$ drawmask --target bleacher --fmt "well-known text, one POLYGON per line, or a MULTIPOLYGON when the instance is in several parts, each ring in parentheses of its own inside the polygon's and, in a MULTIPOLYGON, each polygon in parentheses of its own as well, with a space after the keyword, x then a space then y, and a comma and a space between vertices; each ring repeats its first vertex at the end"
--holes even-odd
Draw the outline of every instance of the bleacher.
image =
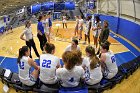
MULTIPOLYGON (((116 53, 117 63, 119 70, 116 76, 113 78, 109 80, 108 80, 104 78, 101 81, 101 82, 95 85, 89 86, 87 85, 82 81, 78 87, 74 88, 64 88, 59 84, 58 83, 59 87, 58 87, 55 85, 46 85, 40 82, 38 82, 38 84, 32 87, 28 87, 28 86, 22 84, 19 79, 18 74, 17 66, 16 62, 16 58, 6 58, 0 66, 0 77, 2 81, 2 83, 6 84, 8 87, 12 87, 13 88, 17 91, 23 91, 27 93, 27 92, 32 91, 39 93, 72 93, 88 93, 88 91, 93 91, 97 93, 100 93, 104 91, 105 90, 113 88, 116 84, 121 83, 122 80, 125 79, 126 79, 136 71, 140 66, 140 56, 136 57, 133 55, 129 53, 125 54, 117 54, 116 53), (131 59, 124 60, 120 57, 122 57, 126 54, 129 57, 127 58, 131 57, 131 59), (8 76, 6 75, 5 74, 7 70, 8 69, 10 69, 11 70, 8 76), (5 65, 7 64, 7 61, 9 64, 9 66, 5 65), (10 68, 13 67, 14 67, 14 69, 10 68), (9 61, 13 61, 11 62, 9 62, 9 61)), ((4 57, 0 57, 1 61, 5 58, 4 57)), ((39 66, 39 60, 36 60, 36 61, 39 66)), ((63 65, 62 59, 61 61, 60 59, 61 65, 63 65)))

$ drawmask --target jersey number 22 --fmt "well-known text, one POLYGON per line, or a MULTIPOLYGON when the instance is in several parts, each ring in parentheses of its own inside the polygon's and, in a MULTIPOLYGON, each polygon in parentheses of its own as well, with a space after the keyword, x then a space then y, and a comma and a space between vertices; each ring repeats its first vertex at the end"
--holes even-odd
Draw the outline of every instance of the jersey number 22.
POLYGON ((46 60, 44 59, 42 63, 42 67, 51 68, 50 63, 51 65, 51 60, 46 60))

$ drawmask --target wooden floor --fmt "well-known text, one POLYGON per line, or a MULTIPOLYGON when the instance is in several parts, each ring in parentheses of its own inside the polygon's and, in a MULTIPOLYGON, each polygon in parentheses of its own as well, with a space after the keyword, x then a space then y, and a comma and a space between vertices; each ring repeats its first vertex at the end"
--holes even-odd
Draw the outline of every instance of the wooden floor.
MULTIPOLYGON (((1 42, 0 49, 0 56, 17 57, 18 53, 18 49, 22 46, 25 45, 25 42, 19 39, 19 37, 24 28, 24 26, 23 26, 13 29, 13 33, 7 34, 3 34, 5 35, 0 36, 0 44, 1 42)), ((73 32, 74 30, 74 22, 69 22, 68 25, 68 29, 62 29, 62 25, 61 25, 58 33, 60 34, 56 36, 56 33, 57 29, 56 24, 60 23, 60 24, 62 23, 58 21, 53 23, 53 31, 51 37, 51 42, 55 44, 56 47, 56 51, 55 55, 61 58, 62 53, 63 53, 66 46, 69 45, 74 34, 73 32)), ((140 93, 140 70, 139 68, 136 72, 127 79, 126 79, 119 84, 117 84, 114 88, 110 90, 107 90, 103 93, 140 93)), ((112 43, 111 46, 111 50, 115 53, 130 51, 128 49, 118 42, 111 37, 109 37, 109 41, 112 43)), ((39 43, 38 39, 36 35, 37 32, 36 27, 37 29, 36 24, 32 24, 32 28, 34 36, 34 40, 36 44, 37 48, 37 49, 41 55, 41 49, 40 51, 39 43)), ((88 45, 83 45, 84 36, 83 35, 83 40, 80 41, 80 45, 83 55, 85 55, 85 51, 84 53, 85 47, 88 45)), ((0 93, 2 93, 3 84, 0 81, 0 93)), ((10 92, 8 93, 16 93, 14 89, 10 88, 10 92)), ((32 54, 34 59, 36 57, 33 50, 32 54)), ((93 41, 92 35, 92 31, 91 34, 91 41, 93 41)), ((93 45, 93 42, 91 42, 91 45, 93 45)))
MULTIPOLYGON (((0 50, 0 56, 17 57, 18 55, 18 50, 21 46, 25 45, 25 42, 19 38, 24 28, 24 26, 23 26, 13 29, 13 33, 7 34, 3 34, 5 35, 0 36, 0 43, 1 41, 0 50)), ((65 47, 71 43, 71 39, 74 35, 74 24, 75 26, 74 22, 69 22, 68 25, 68 29, 63 29, 62 26, 62 24, 59 28, 58 34, 56 36, 57 29, 56 24, 60 23, 61 25, 61 22, 57 21, 59 22, 54 22, 53 25, 53 31, 51 37, 51 42, 55 44, 56 48, 56 52, 55 55, 59 57, 61 57, 61 56, 64 51, 65 47)), ((111 37, 109 37, 109 41, 112 43, 111 48, 111 50, 115 53, 128 51, 128 49, 118 42, 111 37)), ((39 52, 39 54, 41 54, 41 50, 39 46, 40 45, 38 39, 36 35, 37 35, 37 31, 36 28, 37 28, 36 24, 32 24, 32 29, 34 36, 34 40, 36 44, 37 48, 37 49, 39 52)), ((83 34, 83 39, 81 40, 79 45, 80 45, 83 55, 85 55, 85 47, 88 45, 84 45, 82 44, 84 40, 84 31, 83 34)), ((95 44, 93 43, 92 30, 90 35, 91 39, 91 45, 95 44)), ((36 58, 34 51, 32 51, 33 58, 36 58)))

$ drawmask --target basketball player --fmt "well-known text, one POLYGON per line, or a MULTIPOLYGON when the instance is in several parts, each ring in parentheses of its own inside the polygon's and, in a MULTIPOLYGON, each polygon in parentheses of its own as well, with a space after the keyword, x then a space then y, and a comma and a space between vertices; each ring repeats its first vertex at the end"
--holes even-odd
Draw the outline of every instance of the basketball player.
POLYGON ((64 87, 77 87, 79 85, 80 79, 83 79, 84 81, 84 69, 80 66, 76 66, 77 62, 78 60, 79 62, 79 59, 76 54, 71 52, 71 51, 67 51, 63 53, 62 58, 62 59, 64 63, 64 68, 58 68, 56 72, 56 74, 58 78, 58 80, 62 81, 61 82, 61 85, 64 87))
POLYGON ((44 31, 46 38, 50 44, 50 36, 49 23, 49 15, 44 15, 44 20, 42 21, 44 25, 44 31))
POLYGON ((51 13, 49 11, 48 16, 49 28, 49 35, 51 35, 52 29, 52 22, 51 17, 51 13))
POLYGON ((83 59, 82 56, 82 52, 80 50, 76 50, 71 52, 75 53, 75 56, 76 54, 79 59, 79 62, 78 60, 76 66, 81 66, 82 64, 83 59))
POLYGON ((95 54, 95 49, 91 46, 87 46, 85 50, 86 52, 86 56, 88 56, 83 59, 87 60, 89 61, 83 61, 82 66, 85 67, 85 78, 86 82, 88 85, 92 85, 96 84, 100 82, 103 76, 102 74, 101 67, 99 59, 95 54))
POLYGON ((44 28, 42 20, 43 22, 43 16, 39 16, 37 28, 37 36, 40 42, 40 47, 43 52, 44 49, 43 48, 45 44, 47 41, 44 31, 44 28))
POLYGON ((102 44, 101 45, 101 58, 100 59, 103 71, 104 77, 108 79, 110 79, 114 77, 117 73, 118 72, 118 68, 116 63, 116 59, 115 56, 112 51, 109 50, 110 42, 107 41, 102 44))
POLYGON ((66 15, 63 15, 62 18, 63 30, 65 25, 66 29, 67 27, 67 19, 66 15))
POLYGON ((76 18, 76 23, 75 28, 74 35, 76 38, 78 34, 78 30, 79 20, 79 16, 74 17, 76 18))
POLYGON ((23 46, 23 47, 19 49, 19 55, 17 61, 18 64, 19 78, 22 83, 28 86, 32 86, 36 83, 37 77, 38 79, 39 66, 37 66, 35 62, 29 57, 30 55, 30 48, 29 50, 28 46, 23 46), (31 73, 30 74, 31 70, 30 72, 31 67, 35 68, 35 70, 31 73))
POLYGON ((39 77, 42 83, 43 82, 45 84, 56 84, 57 82, 56 71, 57 67, 58 69, 60 65, 60 59, 52 54, 56 53, 55 52, 55 48, 54 44, 48 43, 46 43, 44 47, 44 48, 46 52, 46 54, 44 54, 40 55, 40 76, 39 77))
POLYGON ((79 17, 79 27, 78 25, 79 31, 79 40, 83 39, 82 38, 82 34, 84 21, 80 15, 79 17))
POLYGON ((65 50, 65 51, 69 51, 80 50, 80 46, 78 44, 78 40, 77 39, 73 39, 71 45, 68 45, 65 50))
POLYGON ((31 51, 31 46, 33 48, 37 57, 39 57, 39 54, 36 47, 35 43, 33 39, 33 36, 31 26, 31 21, 27 20, 29 21, 26 21, 25 26, 25 28, 23 32, 20 37, 20 39, 24 40, 26 43, 26 44, 30 49, 30 58, 32 58, 31 51), (24 37, 25 34, 26 40, 24 37))
POLYGON ((92 23, 91 20, 92 16, 88 16, 86 20, 86 24, 85 35, 85 42, 82 44, 86 44, 86 40, 88 39, 88 43, 90 46, 90 31, 92 23))
POLYGON ((100 16, 95 16, 95 20, 93 26, 92 30, 93 28, 93 33, 94 45, 97 50, 98 44, 98 38, 101 32, 101 21, 99 17, 100 16))

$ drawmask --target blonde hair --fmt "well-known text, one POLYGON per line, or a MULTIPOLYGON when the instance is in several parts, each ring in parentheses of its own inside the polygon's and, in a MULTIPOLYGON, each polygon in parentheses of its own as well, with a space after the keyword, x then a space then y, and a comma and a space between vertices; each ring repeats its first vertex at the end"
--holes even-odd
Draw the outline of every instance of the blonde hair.
POLYGON ((65 65, 66 69, 70 70, 74 68, 75 64, 76 65, 79 60, 79 59, 76 54, 77 53, 74 53, 70 51, 67 51, 63 53, 62 58, 63 61, 65 65))
POLYGON ((78 57, 79 60, 77 61, 77 65, 81 65, 82 63, 82 52, 79 50, 74 50, 76 51, 72 51, 74 55, 78 57))
POLYGON ((90 55, 89 54, 90 58, 90 59, 96 55, 95 52, 95 51, 94 47, 93 47, 89 45, 89 46, 86 47, 85 51, 89 53, 90 55))
POLYGON ((99 65, 100 63, 99 58, 95 56, 91 59, 90 65, 90 69, 94 69, 98 63, 99 65))

